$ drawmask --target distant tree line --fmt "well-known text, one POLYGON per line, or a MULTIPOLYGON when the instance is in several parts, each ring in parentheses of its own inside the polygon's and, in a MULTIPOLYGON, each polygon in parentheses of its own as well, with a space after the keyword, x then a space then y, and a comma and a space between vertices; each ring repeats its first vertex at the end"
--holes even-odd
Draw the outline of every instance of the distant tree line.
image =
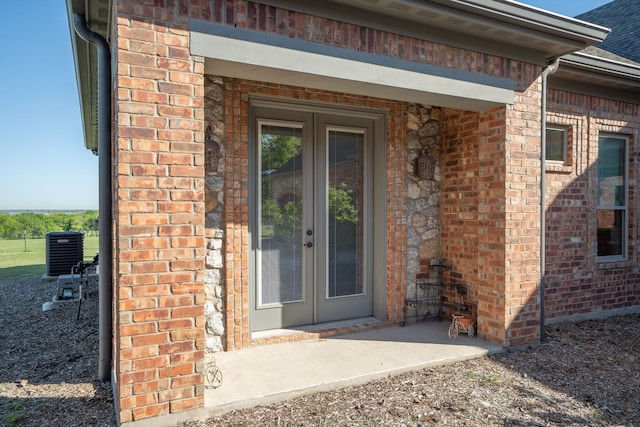
POLYGON ((7 240, 22 239, 27 238, 31 239, 38 238, 44 238, 47 232, 78 231, 84 232, 88 235, 97 235, 96 220, 98 216, 98 211, 87 211, 83 213, 57 213, 53 212, 47 214, 26 212, 14 214, 4 213, 0 212, 0 239, 7 240))

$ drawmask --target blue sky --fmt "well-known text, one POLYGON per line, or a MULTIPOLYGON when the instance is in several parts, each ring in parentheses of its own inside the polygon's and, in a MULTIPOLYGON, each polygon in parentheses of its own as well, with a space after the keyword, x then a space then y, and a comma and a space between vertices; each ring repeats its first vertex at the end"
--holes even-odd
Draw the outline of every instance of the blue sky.
MULTIPOLYGON (((35 209, 59 210, 78 209, 98 209, 98 158, 84 148, 82 129, 66 11, 65 0, 38 0, 32 1, 0 0, 0 15, 4 18, 0 30, 0 165, 0 210, 35 209)), ((610 0, 527 0, 521 2, 568 16, 573 16, 605 4, 610 0)))
POLYGON ((97 157, 84 148, 77 90, 64 0, 38 0, 34 1, 0 1, 0 8, 3 24, 0 28, 0 116, 2 130, 0 134, 0 210, 15 209, 96 209, 98 205, 97 190, 97 157))

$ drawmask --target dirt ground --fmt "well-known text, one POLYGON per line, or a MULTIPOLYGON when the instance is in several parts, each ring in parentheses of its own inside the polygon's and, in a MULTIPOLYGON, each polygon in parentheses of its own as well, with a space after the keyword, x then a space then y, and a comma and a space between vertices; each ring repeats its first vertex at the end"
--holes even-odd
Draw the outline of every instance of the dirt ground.
MULTIPOLYGON (((316 393, 280 403, 227 413, 220 417, 180 424, 184 427, 219 426, 604 426, 640 426, 640 314, 604 320, 548 326, 546 343, 532 347, 458 363, 416 371, 330 392, 316 393)), ((11 426, 115 426, 115 419, 110 385, 97 381, 98 358, 97 289, 90 288, 80 310, 80 320, 76 321, 77 302, 57 304, 55 310, 42 312, 42 303, 50 301, 55 291, 55 283, 41 282, 39 277, 0 283, 0 424, 11 426)))

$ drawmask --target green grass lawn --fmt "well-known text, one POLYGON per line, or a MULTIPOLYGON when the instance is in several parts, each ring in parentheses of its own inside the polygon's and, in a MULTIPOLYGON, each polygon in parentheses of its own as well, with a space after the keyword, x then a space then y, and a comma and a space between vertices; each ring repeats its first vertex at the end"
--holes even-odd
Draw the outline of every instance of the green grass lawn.
MULTIPOLYGON (((46 271, 46 243, 45 239, 27 239, 25 244, 25 240, 0 240, 0 282, 38 275, 43 275, 46 271)), ((86 237, 85 235, 83 244, 84 248, 84 259, 90 262, 98 251, 99 243, 99 238, 96 236, 86 237)))

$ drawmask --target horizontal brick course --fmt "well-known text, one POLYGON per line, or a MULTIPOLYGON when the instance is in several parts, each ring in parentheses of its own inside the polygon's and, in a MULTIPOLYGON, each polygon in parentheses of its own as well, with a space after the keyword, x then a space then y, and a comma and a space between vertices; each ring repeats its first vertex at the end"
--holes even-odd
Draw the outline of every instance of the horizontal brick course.
POLYGON ((640 106, 551 89, 549 93, 547 122, 567 126, 569 133, 568 164, 560 167, 547 164, 546 273, 546 317, 556 318, 638 305, 638 300, 634 285, 640 278, 635 269, 638 258, 636 185, 637 177, 637 134, 640 127, 640 106), (629 248, 628 261, 615 263, 597 263, 597 224, 594 212, 597 202, 597 166, 598 137, 601 132, 625 135, 629 137, 629 248))

